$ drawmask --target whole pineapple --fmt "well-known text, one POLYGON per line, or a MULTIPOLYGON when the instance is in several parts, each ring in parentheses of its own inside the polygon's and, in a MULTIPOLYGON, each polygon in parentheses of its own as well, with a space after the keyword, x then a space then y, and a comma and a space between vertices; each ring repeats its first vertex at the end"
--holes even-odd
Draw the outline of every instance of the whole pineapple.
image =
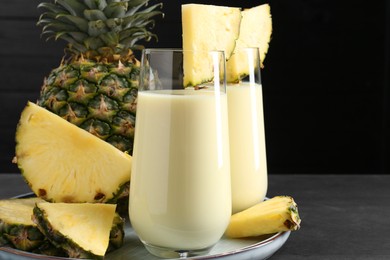
POLYGON ((144 48, 136 43, 141 40, 147 41, 156 36, 148 30, 154 26, 154 17, 161 14, 161 4, 148 5, 149 0, 55 0, 54 3, 43 2, 37 7, 46 9, 38 20, 38 25, 43 26, 43 35, 48 38, 61 39, 67 41, 66 54, 60 66, 52 71, 48 77, 44 80, 38 104, 55 113, 65 119, 113 145, 122 151, 132 154, 138 85, 139 63, 132 51, 144 48))

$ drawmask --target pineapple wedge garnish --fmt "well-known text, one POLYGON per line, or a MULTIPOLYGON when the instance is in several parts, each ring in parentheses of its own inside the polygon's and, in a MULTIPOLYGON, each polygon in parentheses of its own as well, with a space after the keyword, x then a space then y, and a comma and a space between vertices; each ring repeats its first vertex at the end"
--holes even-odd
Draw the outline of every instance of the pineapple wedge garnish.
POLYGON ((276 233, 281 231, 298 230, 300 227, 301 220, 298 213, 298 207, 293 198, 289 196, 277 196, 257 204, 252 207, 231 216, 231 219, 228 227, 225 233, 226 236, 232 238, 237 238, 258 236, 268 234, 276 233))
POLYGON ((186 52, 183 61, 184 76, 183 83, 185 87, 190 85, 193 86, 212 80, 213 76, 209 69, 213 63, 211 59, 206 52, 218 50, 224 51, 226 60, 232 55, 239 34, 241 18, 241 8, 200 4, 184 4, 181 9, 182 13, 183 50, 200 51, 192 55, 186 52), (204 51, 204 55, 199 53, 204 51))
MULTIPOLYGON (((258 47, 260 52, 259 55, 262 64, 268 51, 272 30, 272 21, 269 4, 265 4, 243 10, 235 7, 195 4, 187 4, 182 6, 183 49, 186 50, 206 51, 221 50, 225 52, 227 75, 227 81, 234 83, 249 74, 249 70, 243 49, 254 47, 258 47)), ((184 57, 184 86, 190 85, 194 85, 212 80, 212 75, 206 74, 204 68, 210 67, 210 60, 198 54, 196 55, 188 55, 189 58, 184 57)))
POLYGON ((227 70, 227 82, 239 82, 241 78, 249 75, 250 69, 247 65, 246 54, 243 50, 246 48, 250 48, 255 47, 259 48, 259 53, 261 65, 263 65, 264 60, 268 51, 272 33, 272 19, 269 4, 265 4, 241 11, 242 17, 240 27, 240 33, 235 46, 234 52, 227 62, 226 66, 227 70))

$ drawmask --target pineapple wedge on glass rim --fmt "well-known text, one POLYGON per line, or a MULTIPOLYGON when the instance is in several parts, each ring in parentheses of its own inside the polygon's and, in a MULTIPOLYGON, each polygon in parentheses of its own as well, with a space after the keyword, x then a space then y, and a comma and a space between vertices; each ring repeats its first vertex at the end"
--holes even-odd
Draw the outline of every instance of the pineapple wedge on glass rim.
POLYGON ((51 202, 115 202, 129 183, 131 172, 131 156, 72 124, 51 112, 29 101, 20 118, 16 132, 16 145, 14 162, 16 162, 26 182, 37 196, 51 202))
MULTIPOLYGON (((232 83, 238 83, 243 78, 250 74, 249 68, 246 61, 246 54, 243 50, 246 48, 252 48, 256 47, 259 48, 260 61, 262 66, 269 48, 272 32, 272 20, 270 6, 269 4, 264 4, 247 9, 246 9, 241 12, 242 16, 240 27, 240 32, 239 37, 236 42, 235 48, 231 56, 226 63, 227 73, 227 82, 232 83)), ((258 58, 255 57, 252 59, 256 60, 258 58)))
MULTIPOLYGON (((258 47, 260 51, 260 57, 262 64, 268 51, 272 30, 272 19, 269 4, 264 4, 243 10, 241 8, 220 6, 199 4, 184 4, 182 10, 183 50, 199 50, 206 51, 221 50, 225 51, 227 82, 232 83, 237 83, 243 78, 249 74, 249 70, 243 49, 258 47)), ((213 76, 204 73, 202 68, 209 66, 210 61, 203 57, 195 56, 184 59, 184 69, 185 79, 184 86, 191 84, 199 84, 209 81, 213 76)))
POLYGON ((233 7, 199 4, 185 4, 181 6, 182 19, 183 43, 183 50, 202 51, 193 55, 187 52, 183 58, 183 70, 184 74, 183 83, 184 87, 189 85, 194 86, 213 80, 213 76, 208 68, 212 66, 213 62, 210 57, 206 52, 218 50, 224 51, 225 59, 229 59, 232 54, 235 47, 236 41, 239 36, 241 17, 241 12, 240 8, 233 7), (205 52, 203 56, 199 53, 205 52))

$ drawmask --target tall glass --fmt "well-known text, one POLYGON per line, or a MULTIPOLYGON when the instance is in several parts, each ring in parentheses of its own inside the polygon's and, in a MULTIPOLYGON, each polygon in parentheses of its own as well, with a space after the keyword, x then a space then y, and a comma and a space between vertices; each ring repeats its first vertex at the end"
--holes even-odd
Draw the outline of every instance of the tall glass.
POLYGON ((256 204, 264 199, 267 191, 267 170, 263 107, 262 90, 260 68, 260 58, 258 48, 247 48, 241 50, 234 54, 239 61, 233 69, 237 72, 242 71, 250 72, 244 74, 237 83, 229 83, 227 87, 228 101, 229 127, 231 168, 232 184, 232 209, 233 213, 239 212, 256 204))
POLYGON ((129 215, 133 228, 149 252, 160 257, 183 257, 207 253, 223 234, 229 222, 231 211, 231 190, 227 103, 224 52, 213 52, 201 53, 189 51, 158 49, 145 49, 141 60, 140 83, 137 107, 137 114, 130 194, 129 215), (190 86, 202 75, 209 75, 210 82, 190 86), (192 66, 194 60, 206 60, 200 70, 192 66))

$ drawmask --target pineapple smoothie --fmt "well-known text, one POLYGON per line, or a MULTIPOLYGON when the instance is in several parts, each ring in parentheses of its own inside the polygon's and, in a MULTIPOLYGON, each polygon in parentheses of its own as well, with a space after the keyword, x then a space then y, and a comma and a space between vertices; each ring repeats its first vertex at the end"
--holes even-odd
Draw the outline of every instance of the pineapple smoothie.
POLYGON ((267 171, 265 141, 263 112, 262 91, 261 85, 257 84, 252 85, 241 83, 237 85, 228 85, 227 89, 228 99, 230 150, 232 185, 232 212, 235 213, 246 209, 258 203, 264 199, 267 191, 267 171))
POLYGON ((218 99, 213 96, 212 92, 180 90, 169 92, 162 90, 139 92, 137 108, 137 122, 135 138, 129 213, 132 225, 142 241, 147 245, 170 248, 185 249, 191 250, 209 247, 217 242, 223 234, 229 222, 231 211, 231 192, 227 116, 227 94, 221 94, 218 99))

